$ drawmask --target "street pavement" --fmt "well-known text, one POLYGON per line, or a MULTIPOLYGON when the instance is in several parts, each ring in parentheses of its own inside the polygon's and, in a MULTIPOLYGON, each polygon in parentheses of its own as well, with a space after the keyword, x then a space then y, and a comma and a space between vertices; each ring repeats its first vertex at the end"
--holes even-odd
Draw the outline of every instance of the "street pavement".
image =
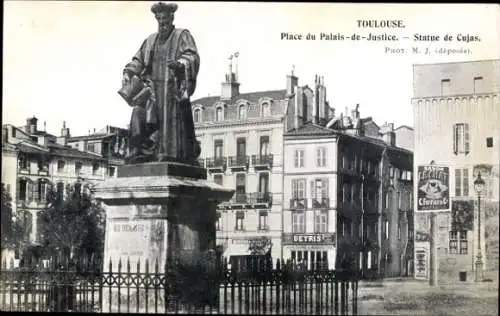
POLYGON ((486 315, 498 315, 498 281, 477 283, 468 282, 451 284, 440 284, 436 286, 430 286, 427 281, 420 281, 412 279, 386 279, 386 280, 367 282, 360 282, 358 296, 358 314, 363 315, 433 315, 473 316, 486 315))

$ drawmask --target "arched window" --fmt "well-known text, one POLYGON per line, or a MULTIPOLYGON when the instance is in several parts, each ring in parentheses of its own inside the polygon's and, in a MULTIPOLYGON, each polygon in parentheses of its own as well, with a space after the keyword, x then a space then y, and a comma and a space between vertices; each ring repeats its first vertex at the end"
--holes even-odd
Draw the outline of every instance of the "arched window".
POLYGON ((270 106, 268 102, 266 102, 262 104, 262 115, 263 117, 270 116, 271 114, 270 110, 270 106))
POLYGON ((201 122, 201 109, 197 108, 199 109, 195 109, 194 114, 194 122, 196 123, 201 122))
POLYGON ((218 107, 216 110, 216 121, 222 121, 223 119, 223 111, 222 107, 218 107))
POLYGON ((245 105, 240 105, 239 108, 239 118, 240 120, 245 119, 246 119, 246 109, 245 105))

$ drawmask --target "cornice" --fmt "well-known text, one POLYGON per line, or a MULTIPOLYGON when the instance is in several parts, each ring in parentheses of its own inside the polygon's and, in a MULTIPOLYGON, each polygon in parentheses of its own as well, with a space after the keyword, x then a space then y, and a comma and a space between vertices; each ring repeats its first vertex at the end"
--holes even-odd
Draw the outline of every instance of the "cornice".
POLYGON ((262 119, 260 118, 256 120, 234 121, 211 122, 207 123, 204 122, 195 124, 195 130, 211 129, 218 128, 223 128, 237 126, 257 126, 273 124, 279 123, 283 124, 284 123, 282 118, 278 117, 279 118, 266 118, 262 119))

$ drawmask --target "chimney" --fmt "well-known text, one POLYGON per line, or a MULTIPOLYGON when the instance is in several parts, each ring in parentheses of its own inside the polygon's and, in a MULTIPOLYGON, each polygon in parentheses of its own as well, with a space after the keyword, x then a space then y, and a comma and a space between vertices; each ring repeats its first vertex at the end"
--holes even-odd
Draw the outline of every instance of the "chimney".
POLYGON ((295 95, 294 96, 294 128, 297 129, 299 128, 299 88, 300 87, 296 86, 294 88, 295 95))
POLYGON ((34 116, 32 117, 27 119, 26 130, 27 133, 33 134, 37 132, 37 123, 38 119, 34 116))
POLYGON ((390 146, 395 146, 396 137, 395 134, 394 129, 394 125, 393 123, 389 123, 385 122, 381 129, 382 138, 385 143, 390 146))
POLYGON ((66 127, 66 123, 67 122, 63 121, 63 126, 61 129, 61 136, 57 138, 56 142, 61 145, 66 146, 67 146, 67 142, 69 137, 70 137, 70 132, 69 128, 66 127))
POLYGON ((326 88, 324 85, 324 78, 322 75, 319 90, 319 120, 322 125, 326 124, 329 118, 329 111, 330 109, 328 103, 326 99, 326 88))
POLYGON ((240 84, 237 82, 236 75, 233 71, 233 67, 232 60, 234 58, 234 54, 229 57, 229 74, 228 72, 225 76, 226 81, 221 84, 221 100, 231 100, 238 95, 239 95, 239 88, 240 84))
POLYGON ((313 99, 312 118, 312 123, 314 124, 318 124, 319 108, 319 81, 320 79, 318 75, 315 75, 315 81, 313 93, 313 99))
POLYGON ((291 96, 294 92, 295 91, 295 87, 298 86, 298 78, 297 78, 294 73, 295 67, 293 64, 291 74, 289 75, 287 75, 287 96, 291 96))

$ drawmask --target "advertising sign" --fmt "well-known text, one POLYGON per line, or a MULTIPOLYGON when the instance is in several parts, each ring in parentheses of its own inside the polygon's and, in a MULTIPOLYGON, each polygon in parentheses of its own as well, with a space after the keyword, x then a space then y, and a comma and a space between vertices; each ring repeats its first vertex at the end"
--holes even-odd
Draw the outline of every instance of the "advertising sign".
POLYGON ((418 166, 418 176, 417 211, 421 212, 444 211, 450 211, 449 184, 449 168, 447 167, 435 165, 426 165, 424 166, 418 166))

